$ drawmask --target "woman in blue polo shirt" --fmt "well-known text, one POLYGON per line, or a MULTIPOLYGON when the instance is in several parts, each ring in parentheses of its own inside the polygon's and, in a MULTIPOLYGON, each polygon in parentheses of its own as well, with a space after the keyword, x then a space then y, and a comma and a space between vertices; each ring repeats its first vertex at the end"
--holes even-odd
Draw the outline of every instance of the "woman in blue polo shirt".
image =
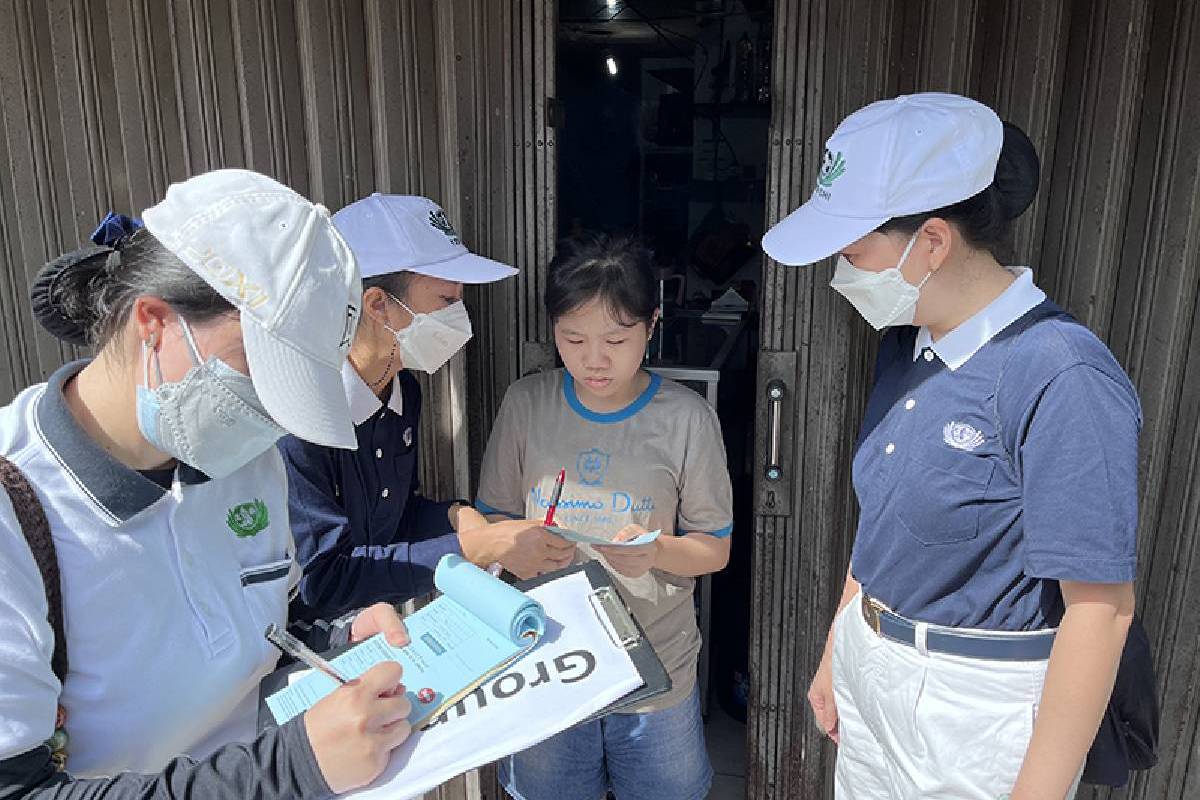
POLYGON ((838 798, 1058 798, 1071 796, 1109 698, 1134 606, 1139 401, 1129 380, 1103 343, 1038 290, 1028 268, 1002 266, 990 252, 1036 192, 1039 166, 1029 139, 977 102, 953 95, 924 94, 877 102, 849 116, 831 136, 812 198, 768 233, 763 249, 784 264, 805 264, 839 254, 832 285, 883 335, 871 394, 854 457, 853 480, 861 511, 849 574, 820 668, 808 695, 820 726, 839 744, 835 786, 838 798))
MULTIPOLYGON (((280 657, 262 634, 268 623, 285 624, 289 591, 299 576, 288 519, 286 472, 273 443, 286 431, 330 446, 355 444, 339 371, 358 317, 360 278, 353 258, 323 209, 267 177, 240 170, 220 170, 172 186, 162 202, 144 212, 145 229, 128 220, 109 220, 116 231, 98 231, 95 242, 44 267, 31 292, 37 319, 61 340, 97 347, 96 359, 68 364, 0 410, 0 470, 11 493, 0 491, 0 798, 325 798, 371 781, 409 733, 398 665, 381 665, 278 729, 256 734, 258 683, 280 657)), ((343 641, 385 631, 393 642, 403 642, 403 627, 392 609, 379 605, 335 627, 343 641)))

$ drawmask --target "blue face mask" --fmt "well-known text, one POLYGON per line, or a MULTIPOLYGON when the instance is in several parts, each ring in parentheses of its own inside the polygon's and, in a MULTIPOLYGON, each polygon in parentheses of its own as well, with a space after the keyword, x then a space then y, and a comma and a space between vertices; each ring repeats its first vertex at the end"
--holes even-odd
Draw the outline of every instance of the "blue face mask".
POLYGON ((188 323, 180 317, 180 324, 194 365, 179 382, 163 382, 156 351, 146 343, 142 343, 143 381, 136 391, 136 416, 141 433, 154 447, 214 479, 226 477, 269 449, 286 431, 273 421, 262 406, 250 378, 214 357, 203 361, 188 323), (153 355, 158 385, 152 389, 149 384, 149 365, 153 355))

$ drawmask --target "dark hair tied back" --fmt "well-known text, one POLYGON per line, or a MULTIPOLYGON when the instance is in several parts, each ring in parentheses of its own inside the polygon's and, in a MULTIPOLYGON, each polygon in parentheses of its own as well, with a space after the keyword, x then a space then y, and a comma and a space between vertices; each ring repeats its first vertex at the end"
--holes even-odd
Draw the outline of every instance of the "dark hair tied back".
POLYGON ((136 221, 110 212, 92 236, 93 243, 54 259, 41 268, 30 287, 30 300, 34 315, 43 328, 60 340, 77 345, 102 347, 125 325, 137 297, 146 295, 160 298, 191 322, 202 323, 234 307, 136 221))
POLYGON ((79 346, 89 345, 89 331, 93 323, 87 301, 91 285, 106 268, 108 256, 114 252, 107 246, 88 245, 73 252, 62 255, 43 266, 30 287, 30 301, 34 317, 45 330, 60 340, 79 346))
POLYGON ((1040 177, 1040 162, 1033 143, 1021 129, 1012 123, 1004 122, 1004 140, 993 183, 990 188, 994 190, 1002 213, 1008 220, 1015 219, 1025 212, 1031 204, 1039 187, 1040 177))
POLYGON ((1015 125, 1005 122, 1003 126, 1003 144, 996 168, 993 183, 975 195, 952 205, 918 214, 894 218, 885 223, 877 230, 884 233, 897 232, 910 236, 931 218, 941 218, 955 225, 968 243, 977 248, 993 250, 1005 241, 1011 227, 1011 222, 1027 210, 1036 195, 1040 180, 1040 164, 1034 145, 1023 131, 1015 125))

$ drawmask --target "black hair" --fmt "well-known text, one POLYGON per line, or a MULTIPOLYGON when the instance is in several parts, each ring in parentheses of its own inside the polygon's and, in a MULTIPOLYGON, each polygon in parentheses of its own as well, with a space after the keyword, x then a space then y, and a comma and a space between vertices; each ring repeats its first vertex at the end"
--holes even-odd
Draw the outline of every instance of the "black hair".
POLYGON ((605 304, 612 317, 626 327, 651 321, 658 306, 658 294, 650 251, 633 237, 590 233, 561 241, 549 266, 544 299, 545 309, 552 323, 583 305, 598 298, 605 304))
POLYGON ((954 224, 968 244, 978 249, 995 250, 1007 237, 1013 220, 1020 216, 1031 204, 1039 186, 1040 164, 1034 145, 1019 127, 1005 121, 1003 143, 992 184, 973 196, 943 208, 908 216, 892 218, 876 230, 881 233, 896 232, 911 236, 930 218, 940 218, 954 224))
POLYGON ((145 229, 140 229, 112 246, 89 245, 47 263, 38 273, 30 289, 30 298, 35 318, 51 334, 68 343, 104 348, 126 324, 138 296, 153 296, 162 299, 189 322, 202 323, 233 310, 233 306, 205 281, 145 229))
POLYGON ((406 294, 416 274, 410 271, 399 271, 370 277, 362 280, 363 291, 372 288, 379 288, 402 301, 406 300, 406 294))

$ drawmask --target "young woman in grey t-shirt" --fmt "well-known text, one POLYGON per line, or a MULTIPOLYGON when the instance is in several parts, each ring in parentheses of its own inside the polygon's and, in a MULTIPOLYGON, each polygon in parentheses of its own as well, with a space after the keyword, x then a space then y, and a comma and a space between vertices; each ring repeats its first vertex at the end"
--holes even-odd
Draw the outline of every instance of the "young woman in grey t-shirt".
POLYGON ((622 542, 659 529, 662 533, 650 544, 577 548, 576 562, 597 558, 607 567, 670 674, 673 689, 642 707, 577 726, 502 762, 501 776, 508 793, 519 800, 602 797, 607 789, 624 799, 691 800, 706 797, 713 776, 705 748, 696 679, 700 640, 692 601, 695 578, 724 568, 729 558, 732 514, 731 489, 717 414, 700 395, 643 369, 646 346, 660 312, 648 252, 630 240, 592 237, 562 245, 550 269, 544 299, 564 368, 530 376, 514 384, 506 394, 485 454, 477 505, 485 514, 527 518, 544 517, 560 470, 567 476, 554 520, 559 526, 622 542))

